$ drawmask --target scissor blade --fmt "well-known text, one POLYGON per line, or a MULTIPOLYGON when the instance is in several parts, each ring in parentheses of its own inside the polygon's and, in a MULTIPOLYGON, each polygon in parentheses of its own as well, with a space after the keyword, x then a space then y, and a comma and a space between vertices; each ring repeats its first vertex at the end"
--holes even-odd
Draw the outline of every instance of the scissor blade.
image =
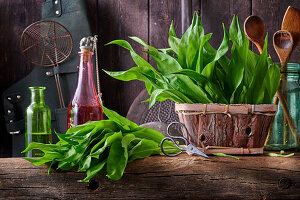
POLYGON ((190 143, 187 147, 186 152, 189 154, 193 154, 204 157, 205 158, 209 158, 206 154, 201 151, 196 147, 191 144, 190 143))

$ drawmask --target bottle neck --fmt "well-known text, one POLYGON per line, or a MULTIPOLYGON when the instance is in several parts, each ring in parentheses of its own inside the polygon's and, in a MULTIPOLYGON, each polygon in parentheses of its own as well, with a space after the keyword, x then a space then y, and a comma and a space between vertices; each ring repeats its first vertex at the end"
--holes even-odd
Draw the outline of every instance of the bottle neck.
POLYGON ((78 80, 78 84, 84 85, 87 87, 91 87, 91 88, 95 87, 94 84, 93 68, 92 57, 93 53, 91 51, 85 50, 80 52, 79 51, 80 60, 79 69, 78 80))
POLYGON ((31 104, 41 104, 45 103, 44 93, 45 87, 31 87, 29 88, 31 92, 31 104))

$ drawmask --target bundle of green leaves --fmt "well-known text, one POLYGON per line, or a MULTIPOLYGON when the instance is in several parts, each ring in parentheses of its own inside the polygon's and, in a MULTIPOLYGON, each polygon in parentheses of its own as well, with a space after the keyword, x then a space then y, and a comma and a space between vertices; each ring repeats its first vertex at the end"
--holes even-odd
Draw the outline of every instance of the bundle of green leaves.
MULTIPOLYGON (((159 132, 149 128, 141 127, 127 119, 119 115, 115 112, 103 107, 104 112, 109 120, 95 121, 91 121, 81 125, 70 128, 65 135, 56 133, 60 141, 55 144, 45 144, 32 142, 23 152, 27 152, 34 149, 38 149, 44 153, 44 156, 40 158, 24 158, 37 166, 46 163, 50 163, 49 172, 52 166, 57 166, 57 169, 68 170, 77 167, 79 172, 86 172, 87 176, 82 182, 87 182, 97 174, 106 173, 108 178, 114 180, 119 180, 122 176, 128 162, 131 162, 137 159, 148 157, 154 155, 162 154, 160 147, 160 143, 164 136, 159 132)), ((168 142, 164 144, 164 149, 171 154, 179 151, 172 143, 168 142)))
POLYGON ((113 72, 105 71, 109 75, 117 79, 124 81, 137 80, 144 81, 150 97, 148 101, 151 108, 157 101, 163 101, 169 99, 179 103, 212 103, 235 104, 270 104, 274 95, 278 88, 280 79, 280 71, 278 66, 273 63, 267 52, 268 40, 266 35, 263 51, 261 55, 257 55, 249 49, 249 41, 245 35, 240 25, 238 18, 234 16, 228 32, 223 24, 224 37, 222 42, 217 50, 212 47, 209 42, 212 34, 204 34, 204 29, 196 12, 195 12, 192 23, 182 37, 178 38, 176 34, 172 23, 170 27, 168 41, 170 48, 164 49, 157 49, 148 45, 143 41, 136 37, 129 37, 133 40, 144 46, 149 50, 145 52, 153 57, 157 65, 157 70, 151 66, 148 62, 136 53, 128 42, 123 40, 116 40, 107 44, 116 44, 128 49, 136 65, 126 71, 113 72), (230 60, 226 54, 230 50, 231 58, 230 60), (233 43, 230 49, 230 41, 233 43))

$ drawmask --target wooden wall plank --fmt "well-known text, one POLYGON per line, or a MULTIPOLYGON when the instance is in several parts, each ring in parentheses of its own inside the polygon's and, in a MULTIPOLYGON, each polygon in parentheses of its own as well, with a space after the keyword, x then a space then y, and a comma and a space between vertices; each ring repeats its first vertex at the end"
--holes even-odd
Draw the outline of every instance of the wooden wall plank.
POLYGON ((218 48, 223 38, 222 22, 228 30, 234 14, 239 16, 240 23, 243 24, 245 18, 251 14, 251 0, 232 0, 228 1, 216 0, 212 1, 208 0, 201 0, 201 20, 204 27, 205 33, 214 33, 210 41, 214 48, 218 48))
MULTIPOLYGON (((171 23, 173 21, 176 33, 178 37, 182 37, 182 32, 181 25, 182 27, 181 6, 181 0, 174 0, 170 1, 162 0, 150 0, 149 3, 149 44, 157 48, 165 48, 169 47, 168 42, 168 34, 171 23)), ((191 3, 192 7, 191 16, 196 11, 200 10, 200 0, 192 0, 191 3)), ((151 57, 150 62, 153 66, 157 66, 156 65, 151 57)))
MULTIPOLYGON (((0 76, 0 95, 8 87, 18 80, 26 76, 33 69, 32 65, 26 62, 20 50, 19 43, 20 37, 23 31, 27 26, 36 21, 40 20, 40 15, 41 5, 44 0, 24 0, 12 1, 0 0, 0 67, 1 71, 0 76)), ((11 138, 6 131, 4 127, 3 110, 2 106, 0 106, 0 126, 1 124, 0 133, 0 157, 6 157, 11 155, 11 138)))
MULTIPOLYGON (((265 23, 266 27, 266 31, 269 33, 269 37, 268 42, 269 42, 268 51, 270 54, 273 60, 278 62, 279 60, 277 55, 273 47, 273 41, 272 43, 273 34, 278 30, 280 30, 283 17, 286 10, 289 5, 296 7, 300 10, 300 1, 288 0, 271 0, 267 1, 261 0, 253 0, 252 3, 253 14, 261 17, 265 23)), ((300 51, 300 47, 298 46, 295 50, 291 57, 290 62, 300 62, 300 58, 299 55, 300 51)))
MULTIPOLYGON (((148 1, 144 0, 143 1, 137 0, 98 0, 98 24, 100 60, 99 64, 101 69, 116 71, 126 70, 134 66, 134 64, 128 51, 115 45, 103 46, 107 43, 116 39, 124 39, 129 40, 128 36, 138 36, 146 42, 148 42, 148 1)), ((136 81, 124 82, 111 78, 103 72, 100 72, 100 78, 102 87, 103 99, 105 105, 125 116, 133 100, 144 87, 143 83, 136 81)), ((134 49, 138 52, 145 50, 140 46, 130 41, 134 49)), ((148 58, 144 53, 143 57, 148 58)))
POLYGON ((88 8, 88 14, 89 20, 93 35, 98 34, 98 24, 99 26, 98 21, 98 0, 86 0, 87 10, 88 8))
POLYGON ((155 47, 158 48, 166 48, 169 46, 168 43, 168 34, 170 25, 173 19, 173 21, 176 33, 180 38, 181 34, 181 0, 166 1, 164 0, 150 0, 149 3, 149 41, 150 45, 155 47))
POLYGON ((201 0, 192 0, 192 13, 193 15, 194 11, 198 11, 196 12, 201 13, 201 0))

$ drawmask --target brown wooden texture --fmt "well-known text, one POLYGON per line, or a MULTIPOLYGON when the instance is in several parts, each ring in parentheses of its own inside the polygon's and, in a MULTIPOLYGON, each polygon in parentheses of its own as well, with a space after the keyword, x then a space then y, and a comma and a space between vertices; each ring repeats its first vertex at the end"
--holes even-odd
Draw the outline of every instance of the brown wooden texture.
POLYGON ((187 115, 179 114, 180 122, 185 124, 187 128, 190 135, 190 142, 196 146, 201 147, 201 142, 206 146, 214 146, 242 148, 258 148, 263 147, 269 128, 274 117, 270 116, 260 115, 234 115, 230 117, 226 115, 222 114, 192 115, 187 115))
MULTIPOLYGON (((19 40, 23 31, 27 26, 36 21, 40 20, 40 15, 41 5, 44 0, 22 0, 12 1, 0 0, 0 71, 0 94, 8 87, 15 82, 20 79, 27 75, 31 71, 33 66, 30 64, 25 62, 25 60, 20 50, 19 44, 19 40)), ((4 126, 3 109, 1 104, 0 109, 0 157, 5 157, 10 156, 11 148, 11 139, 10 135, 6 132, 4 126)))
POLYGON ((89 183, 81 183, 77 181, 85 177, 85 173, 69 172, 56 172, 52 169, 50 175, 47 174, 47 165, 37 167, 26 161, 20 158, 14 158, 0 159, 0 199, 82 199, 177 199, 300 199, 300 155, 287 158, 260 156, 239 156, 240 160, 224 157, 216 157, 212 156, 210 160, 204 160, 200 157, 192 156, 185 154, 177 157, 167 157, 157 156, 135 161, 127 166, 123 178, 119 181, 114 181, 108 180, 105 176, 97 177, 89 183))
POLYGON ((214 48, 218 48, 223 38, 222 24, 223 22, 225 26, 228 30, 234 14, 239 16, 241 25, 245 19, 251 14, 251 0, 232 0, 228 1, 218 0, 201 0, 201 20, 204 27, 205 33, 214 33, 210 41, 214 48))
MULTIPOLYGON (((116 39, 122 39, 129 40, 128 36, 136 36, 148 43, 148 1, 132 0, 98 0, 98 21, 99 23, 98 30, 100 41, 99 45, 100 49, 100 60, 99 64, 101 69, 112 71, 126 70, 134 66, 135 66, 128 51, 115 45, 103 46, 107 43, 116 39)), ((107 75, 103 72, 100 73, 104 104, 124 115, 125 115, 134 99, 142 89, 144 87, 142 83, 137 81, 125 82, 125 83, 112 78, 107 75)), ((144 50, 142 46, 130 41, 134 49, 139 53, 144 50)), ((147 58, 146 54, 142 53, 143 58, 147 58)))
MULTIPOLYGON (((125 39, 129 40, 127 36, 137 36, 141 38, 146 42, 158 48, 164 48, 168 47, 167 39, 169 27, 173 19, 178 36, 181 36, 181 0, 86 0, 88 6, 92 32, 99 35, 99 44, 100 68, 103 69, 116 71, 128 69, 134 65, 128 51, 115 45, 105 46, 103 45, 115 39, 125 39)), ((197 10, 201 18, 206 34, 210 32, 214 33, 211 40, 213 46, 218 47, 223 37, 222 22, 228 28, 234 14, 238 14, 241 24, 247 16, 251 14, 259 15, 264 21, 266 25, 266 30, 269 34, 269 52, 273 59, 279 61, 272 44, 272 35, 276 30, 280 29, 283 16, 289 4, 300 9, 300 1, 290 0, 230 0, 226 1, 222 0, 191 0, 192 11, 197 10)), ((43 0, 18 0, 10 1, 0 0, 0 67, 1 71, 0 76, 0 94, 13 83, 27 75, 32 70, 32 65, 27 64, 20 52, 19 47, 19 39, 24 28, 33 22, 40 19, 40 7, 43 0)), ((125 116, 134 99, 144 87, 143 83, 137 81, 127 82, 123 82, 113 79, 101 71, 100 78, 104 104, 125 116)), ((2 106, 0 106, 0 124, 1 128, 0 139, 0 157, 10 155, 10 139, 4 128, 4 121, 2 117, 2 106)), ((140 53, 145 58, 153 62, 145 53, 141 53, 144 48, 131 41, 135 50, 140 53)), ((299 51, 299 45, 291 57, 291 62, 300 62, 299 51)), ((253 49, 257 51, 255 46, 253 49)))
POLYGON ((176 104, 175 109, 177 112, 181 123, 185 125, 189 134, 189 139, 192 144, 198 147, 202 147, 202 143, 206 146, 219 146, 224 147, 247 148, 263 148, 268 131, 273 120, 277 109, 277 107, 273 105, 259 105, 260 108, 253 109, 252 114, 246 114, 242 112, 238 113, 239 109, 242 111, 241 106, 245 107, 247 111, 251 113, 250 109, 248 109, 243 105, 230 105, 225 112, 228 114, 224 114, 224 104, 223 108, 218 104, 176 104), (259 109, 266 114, 255 114, 259 109), (204 107, 206 114, 203 114, 204 110, 202 107, 204 107))

